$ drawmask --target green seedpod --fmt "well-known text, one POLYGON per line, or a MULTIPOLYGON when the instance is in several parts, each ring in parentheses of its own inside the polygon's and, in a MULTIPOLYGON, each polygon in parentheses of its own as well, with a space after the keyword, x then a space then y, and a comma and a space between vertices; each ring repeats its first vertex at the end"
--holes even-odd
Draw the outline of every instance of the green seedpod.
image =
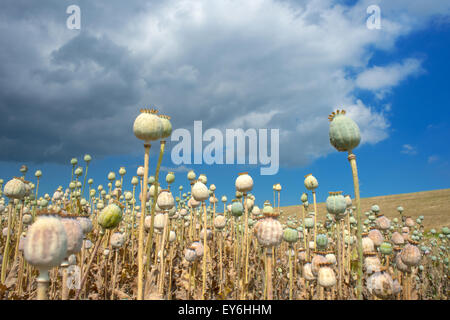
POLYGON ((326 207, 328 212, 335 215, 336 216, 338 216, 344 213, 347 207, 347 206, 345 198, 342 194, 342 192, 329 192, 329 195, 326 200, 326 207))
POLYGON ((310 217, 306 217, 308 218, 305 218, 305 227, 308 229, 310 229, 314 227, 314 218, 310 217))
POLYGON ((119 225, 122 219, 122 210, 117 204, 113 203, 105 207, 100 213, 98 217, 98 224, 105 229, 112 229, 119 225))
POLYGON ((231 212, 234 217, 238 217, 242 216, 243 212, 243 208, 244 210, 242 203, 239 201, 235 201, 232 203, 231 212))
POLYGON ((392 254, 393 248, 391 243, 386 241, 382 243, 379 248, 381 253, 385 255, 389 255, 392 254))
POLYGON ((316 238, 316 243, 317 247, 321 250, 325 250, 327 248, 328 244, 328 236, 325 234, 318 234, 316 238))
POLYGON ((336 110, 338 111, 334 112, 329 116, 330 124, 329 134, 330 142, 338 151, 351 151, 359 145, 361 138, 360 131, 358 125, 350 118, 345 115, 345 111, 336 110))
POLYGON ((299 234, 297 230, 289 227, 290 228, 286 228, 283 233, 283 238, 286 242, 290 243, 294 243, 298 241, 299 237, 299 234))

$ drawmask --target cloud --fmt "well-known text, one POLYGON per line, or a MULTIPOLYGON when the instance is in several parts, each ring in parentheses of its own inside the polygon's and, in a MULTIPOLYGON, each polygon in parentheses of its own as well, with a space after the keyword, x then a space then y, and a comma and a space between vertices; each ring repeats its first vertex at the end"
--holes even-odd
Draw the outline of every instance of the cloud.
POLYGON ((402 147, 401 153, 409 155, 416 155, 417 153, 417 149, 411 145, 409 144, 404 144, 402 147))
POLYGON ((431 164, 436 162, 440 160, 440 157, 436 155, 432 155, 430 156, 429 156, 427 160, 428 164, 431 164))
POLYGON ((285 1, 265 0, 243 1, 218 1, 194 0, 80 2, 82 22, 80 30, 68 30, 65 24, 67 3, 54 0, 32 5, 22 0, 5 0, 0 15, 0 113, 0 149, 0 161, 64 162, 74 156, 90 153, 96 157, 141 152, 142 146, 132 133, 132 125, 140 107, 156 104, 163 113, 171 115, 174 128, 192 128, 193 121, 201 119, 205 128, 280 128, 280 165, 304 165, 333 151, 329 143, 327 115, 342 106, 361 127, 363 144, 380 142, 389 136, 389 120, 382 106, 369 105, 357 95, 356 89, 363 88, 377 92, 395 87, 420 69, 420 62, 411 58, 382 67, 368 67, 373 50, 392 50, 398 38, 408 34, 433 15, 446 12, 446 3, 440 1, 425 6, 440 8, 425 12, 421 10, 420 1, 410 1, 403 7, 386 2, 382 3, 382 32, 366 29, 365 0, 353 6, 340 5, 330 0, 312 1, 285 1), (359 70, 357 78, 351 75, 349 70, 359 70), (382 79, 381 74, 387 74, 389 79, 382 79))
POLYGON ((411 59, 406 59, 400 63, 394 63, 384 67, 375 66, 365 70, 363 72, 359 73, 356 79, 356 86, 362 89, 365 89, 377 92, 382 92, 388 90, 397 85, 402 81, 413 75, 417 75, 423 72, 420 60, 409 58, 411 59))
POLYGON ((192 169, 182 165, 181 166, 170 168, 172 167, 161 166, 160 170, 164 172, 188 172, 192 169))

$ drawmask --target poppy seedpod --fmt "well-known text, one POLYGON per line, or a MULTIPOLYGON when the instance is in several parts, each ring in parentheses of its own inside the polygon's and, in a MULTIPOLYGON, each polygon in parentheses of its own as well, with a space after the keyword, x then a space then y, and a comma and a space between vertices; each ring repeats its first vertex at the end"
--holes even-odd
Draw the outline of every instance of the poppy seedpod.
POLYGON ((241 202, 236 200, 233 200, 233 202, 231 206, 231 212, 234 217, 237 217, 242 216, 244 208, 241 202))
POLYGON ((235 182, 236 191, 237 190, 241 192, 246 193, 252 190, 253 186, 253 179, 249 176, 247 172, 242 172, 244 173, 239 173, 239 175, 235 182))
POLYGON ((169 138, 172 132, 172 125, 170 121, 170 116, 164 115, 159 115, 160 120, 162 125, 161 134, 160 138, 163 139, 169 138))
POLYGON ((122 210, 119 205, 115 203, 111 203, 103 209, 100 213, 98 217, 98 224, 102 227, 106 229, 112 229, 119 225, 119 224, 122 219, 122 210))
POLYGON ((162 130, 163 128, 161 118, 156 115, 157 111, 153 109, 149 110, 150 109, 141 109, 139 116, 135 120, 133 126, 133 131, 135 135, 138 139, 143 140, 147 142, 157 140, 161 137, 162 130))
POLYGON ((199 180, 193 185, 192 190, 192 195, 194 199, 201 202, 207 200, 209 196, 209 191, 205 184, 199 180))
POLYGON ((67 237, 66 232, 62 223, 60 217, 51 215, 44 215, 38 217, 35 223, 29 228, 24 246, 24 256, 26 261, 30 264, 42 270, 47 270, 60 265, 63 260, 67 255, 67 237))
POLYGON ((330 123, 330 128, 329 133, 330 143, 339 151, 351 151, 359 145, 361 138, 360 131, 358 125, 350 118, 344 115, 346 114, 345 110, 338 110, 332 113, 329 117, 330 123))
POLYGON ((299 233, 296 229, 292 228, 288 227, 290 228, 286 228, 283 233, 283 238, 286 242, 290 243, 294 243, 298 241, 299 237, 299 233))
POLYGON ((316 178, 311 174, 309 174, 305 176, 304 184, 307 189, 310 190, 315 190, 318 186, 318 182, 316 178))
POLYGON ((342 194, 342 192, 329 192, 329 195, 326 200, 326 207, 328 212, 335 215, 337 218, 341 215, 346 212, 347 204, 345 198, 342 194))

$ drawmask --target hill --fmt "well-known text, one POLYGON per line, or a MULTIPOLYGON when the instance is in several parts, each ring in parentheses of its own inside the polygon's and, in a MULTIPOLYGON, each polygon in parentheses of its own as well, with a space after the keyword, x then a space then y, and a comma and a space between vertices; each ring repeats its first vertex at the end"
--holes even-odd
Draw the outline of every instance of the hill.
MULTIPOLYGON (((443 189, 439 190, 427 191, 394 195, 380 196, 361 199, 361 207, 362 213, 369 211, 372 205, 377 204, 380 208, 380 212, 384 213, 388 218, 401 217, 396 208, 401 205, 404 209, 403 215, 412 217, 415 219, 422 214, 425 217, 424 224, 426 230, 433 228, 439 229, 444 226, 450 226, 450 189, 443 189)), ((301 218, 301 209, 300 205, 293 206, 281 207, 283 213, 280 218, 281 222, 285 220, 287 216, 298 213, 301 218)), ((320 220, 324 219, 326 212, 326 208, 325 203, 318 203, 317 205, 319 214, 318 215, 320 220)), ((309 195, 310 205, 307 211, 313 211, 312 196, 309 195)))

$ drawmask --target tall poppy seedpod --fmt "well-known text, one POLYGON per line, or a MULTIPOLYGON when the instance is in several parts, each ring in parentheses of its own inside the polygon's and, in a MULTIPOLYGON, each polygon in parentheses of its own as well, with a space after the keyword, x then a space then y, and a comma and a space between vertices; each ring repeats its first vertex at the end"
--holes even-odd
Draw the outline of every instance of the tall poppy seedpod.
POLYGON ((316 178, 311 174, 309 174, 305 176, 304 184, 305 186, 308 190, 313 190, 317 188, 318 186, 318 182, 316 178))
POLYGON ((358 125, 350 118, 345 116, 346 113, 345 110, 338 110, 332 113, 329 117, 330 123, 330 128, 329 133, 330 143, 339 151, 351 151, 359 145, 361 138, 360 131, 358 125))
POLYGON ((342 214, 346 212, 347 204, 345 198, 342 194, 342 192, 329 192, 329 196, 326 200, 326 207, 328 212, 335 215, 337 217, 341 217, 342 214))
POLYGON ((187 179, 192 182, 192 181, 196 179, 196 175, 194 171, 192 170, 190 170, 187 174, 187 179))
POLYGON ((102 227, 106 229, 112 229, 119 225, 119 224, 122 219, 122 210, 118 202, 115 202, 110 204, 103 209, 100 213, 98 217, 98 224, 102 227))
POLYGON ((160 121, 162 126, 161 129, 161 134, 160 138, 163 139, 169 138, 172 132, 172 125, 170 121, 170 116, 164 115, 159 115, 160 121))
POLYGON ((9 198, 14 199, 23 199, 26 195, 27 190, 24 182, 23 179, 14 177, 14 178, 6 183, 4 187, 4 195, 9 198))
POLYGON ((174 206, 174 200, 173 196, 169 190, 162 190, 159 195, 157 199, 157 205, 163 210, 169 210, 173 208, 174 206))
POLYGON ((244 208, 241 202, 235 199, 234 199, 231 206, 231 212, 234 217, 237 217, 242 216, 244 208))
POLYGON ((168 184, 172 184, 175 180, 175 177, 174 172, 168 172, 168 174, 166 176, 166 181, 168 184))
POLYGON ((363 263, 363 255, 361 234, 362 230, 360 201, 359 182, 356 161, 356 157, 353 153, 353 149, 359 145, 361 138, 359 127, 353 120, 345 116, 345 111, 336 110, 338 111, 332 113, 328 118, 330 122, 330 127, 329 136, 331 145, 341 152, 346 151, 348 152, 348 159, 351 166, 354 185, 356 208, 357 227, 358 253, 359 261, 358 268, 357 291, 358 299, 362 300, 362 283, 363 273, 362 269, 363 263))
POLYGON ((303 204, 304 203, 308 201, 308 198, 307 193, 303 193, 301 196, 301 200, 303 204))
POLYGON ((157 111, 154 109, 141 109, 140 114, 135 120, 133 126, 133 131, 135 135, 138 139, 143 140, 147 142, 156 140, 160 138, 162 133, 163 128, 161 119, 157 115, 157 111))
POLYGON ((236 191, 237 190, 241 192, 246 193, 252 190, 253 186, 253 179, 248 174, 248 172, 242 172, 244 173, 239 173, 239 175, 235 182, 236 191))
POLYGON ((209 196, 209 192, 208 189, 205 184, 200 181, 198 181, 193 185, 192 190, 192 195, 194 199, 201 202, 207 200, 209 196))

